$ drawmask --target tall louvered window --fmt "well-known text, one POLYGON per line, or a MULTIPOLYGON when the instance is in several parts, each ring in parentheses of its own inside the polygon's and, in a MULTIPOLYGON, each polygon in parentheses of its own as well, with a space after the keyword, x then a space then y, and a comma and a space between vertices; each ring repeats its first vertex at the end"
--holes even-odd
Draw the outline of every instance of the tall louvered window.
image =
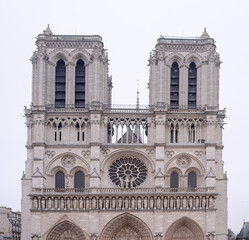
POLYGON ((75 174, 74 179, 74 187, 77 188, 85 188, 85 177, 83 172, 79 171, 78 170, 75 174))
POLYGON ((55 86, 55 107, 58 108, 64 108, 65 106, 65 97, 66 79, 66 69, 64 61, 61 58, 57 63, 56 67, 55 86))
POLYGON ((197 90, 197 70, 196 65, 193 61, 189 66, 188 75, 188 108, 192 109, 196 108, 197 90))
POLYGON ((177 172, 173 172, 172 174, 171 172, 170 179, 170 188, 178 188, 178 173, 177 172))
POLYGON ((197 186, 197 177, 195 172, 190 172, 188 175, 188 187, 191 188, 196 188, 197 186))
POLYGON ((58 171, 56 174, 55 179, 55 188, 65 188, 65 177, 63 172, 62 171, 58 171))
POLYGON ((171 69, 171 73, 170 90, 170 108, 175 109, 179 108, 179 68, 177 63, 175 61, 172 65, 171 69))
POLYGON ((81 59, 77 61, 75 72, 75 107, 77 108, 81 108, 85 106, 85 65, 84 63, 81 59))

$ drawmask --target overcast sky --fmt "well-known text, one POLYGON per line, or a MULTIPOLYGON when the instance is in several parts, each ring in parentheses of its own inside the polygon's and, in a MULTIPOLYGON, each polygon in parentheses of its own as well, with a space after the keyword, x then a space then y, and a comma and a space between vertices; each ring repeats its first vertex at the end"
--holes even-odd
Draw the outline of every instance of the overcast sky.
POLYGON ((25 166, 26 154, 25 144, 26 140, 26 129, 23 108, 31 104, 31 75, 32 66, 29 60, 35 48, 35 37, 43 31, 49 22, 53 34, 77 34, 82 35, 97 34, 102 36, 105 47, 109 50, 110 68, 110 73, 113 77, 113 103, 136 104, 136 80, 140 80, 141 103, 148 104, 148 92, 147 87, 149 69, 147 65, 150 51, 154 49, 157 40, 160 35, 181 36, 200 36, 205 26, 210 36, 216 40, 217 50, 220 54, 222 62, 220 73, 220 109, 227 108, 227 116, 224 134, 224 145, 223 158, 225 163, 224 168, 228 175, 228 225, 235 233, 239 232, 244 219, 249 221, 249 112, 249 20, 249 0, 176 0, 172 1, 164 0, 147 1, 143 0, 73 0, 69 1, 61 0, 0 0, 0 29, 1 33, 0 42, 1 51, 0 66, 0 100, 1 104, 0 133, 1 170, 0 177, 0 204, 20 211, 21 202, 21 183, 20 179, 25 166))

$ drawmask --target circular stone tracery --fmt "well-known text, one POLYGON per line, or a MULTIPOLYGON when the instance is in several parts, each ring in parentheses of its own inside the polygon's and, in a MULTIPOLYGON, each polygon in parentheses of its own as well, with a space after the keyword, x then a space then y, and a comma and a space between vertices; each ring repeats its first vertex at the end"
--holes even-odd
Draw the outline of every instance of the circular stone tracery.
POLYGON ((120 187, 130 188, 139 186, 146 180, 147 174, 147 169, 144 163, 138 159, 137 158, 127 157, 121 157, 112 163, 109 169, 109 177, 114 184, 120 187))

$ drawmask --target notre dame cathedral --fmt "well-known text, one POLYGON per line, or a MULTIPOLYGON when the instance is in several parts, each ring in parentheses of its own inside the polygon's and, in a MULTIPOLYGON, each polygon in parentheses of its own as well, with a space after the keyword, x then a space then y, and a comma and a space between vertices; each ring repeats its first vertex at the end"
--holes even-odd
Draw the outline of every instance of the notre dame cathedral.
POLYGON ((205 30, 200 37, 174 37, 160 36, 149 58, 149 107, 142 107, 138 104, 134 108, 112 107, 112 80, 108 73, 108 56, 101 37, 97 35, 54 35, 49 27, 36 37, 37 48, 31 58, 33 70, 32 81, 32 104, 25 111, 27 130, 27 151, 26 168, 22 178, 22 240, 147 240, 227 240, 227 178, 223 168, 222 152, 223 148, 222 135, 225 115, 225 111, 219 109, 219 70, 221 62, 214 41, 205 30))

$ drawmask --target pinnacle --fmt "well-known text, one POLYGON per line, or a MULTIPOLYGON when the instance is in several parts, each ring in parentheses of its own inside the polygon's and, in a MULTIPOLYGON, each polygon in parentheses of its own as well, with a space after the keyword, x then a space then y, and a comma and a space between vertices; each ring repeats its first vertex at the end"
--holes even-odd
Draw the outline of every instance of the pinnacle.
POLYGON ((49 25, 48 23, 46 30, 43 30, 43 33, 46 35, 53 35, 53 34, 49 26, 49 25))
POLYGON ((203 34, 201 36, 202 39, 205 39, 210 38, 210 37, 206 30, 206 28, 205 26, 203 34))

